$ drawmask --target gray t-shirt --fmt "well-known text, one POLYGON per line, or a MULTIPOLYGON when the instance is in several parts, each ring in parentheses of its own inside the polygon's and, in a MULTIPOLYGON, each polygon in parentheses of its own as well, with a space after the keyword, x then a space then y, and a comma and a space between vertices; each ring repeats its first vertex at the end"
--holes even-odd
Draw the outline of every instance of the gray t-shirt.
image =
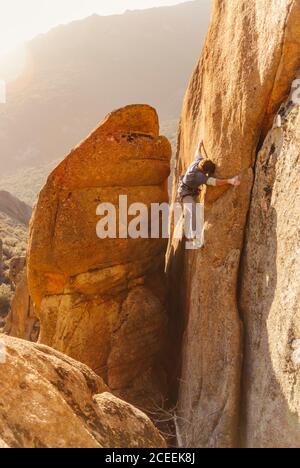
POLYGON ((198 188, 202 185, 207 185, 210 178, 197 169, 199 164, 203 158, 201 154, 197 152, 195 159, 191 164, 187 170, 184 176, 181 180, 179 185, 178 194, 182 198, 189 196, 196 196, 198 188))

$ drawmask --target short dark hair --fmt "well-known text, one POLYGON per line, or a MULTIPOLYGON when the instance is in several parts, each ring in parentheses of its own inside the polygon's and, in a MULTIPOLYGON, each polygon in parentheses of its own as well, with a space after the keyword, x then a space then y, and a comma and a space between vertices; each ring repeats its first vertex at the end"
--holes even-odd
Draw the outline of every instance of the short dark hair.
POLYGON ((214 174, 216 170, 216 165, 210 160, 204 160, 200 162, 199 166, 198 166, 200 171, 209 176, 215 175, 214 174))

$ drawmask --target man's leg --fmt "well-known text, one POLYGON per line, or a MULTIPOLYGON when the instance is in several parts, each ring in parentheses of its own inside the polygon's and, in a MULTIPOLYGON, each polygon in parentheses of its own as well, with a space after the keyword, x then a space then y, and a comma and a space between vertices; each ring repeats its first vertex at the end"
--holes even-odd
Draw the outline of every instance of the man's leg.
POLYGON ((188 196, 183 199, 184 211, 184 221, 185 235, 188 241, 186 244, 186 250, 196 250, 202 248, 204 245, 204 234, 203 230, 204 224, 204 209, 203 205, 198 204, 195 198, 191 196, 188 196))
POLYGON ((184 216, 184 228, 185 236, 187 240, 193 240, 194 238, 194 230, 193 228, 195 224, 195 219, 194 219, 196 211, 196 204, 195 199, 191 196, 187 196, 183 198, 184 216))

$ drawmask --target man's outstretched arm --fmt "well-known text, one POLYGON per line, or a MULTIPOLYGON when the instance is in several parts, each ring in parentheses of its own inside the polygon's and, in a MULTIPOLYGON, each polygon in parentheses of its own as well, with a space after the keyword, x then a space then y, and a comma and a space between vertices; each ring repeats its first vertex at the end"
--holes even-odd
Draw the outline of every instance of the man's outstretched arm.
POLYGON ((208 156, 205 148, 204 141, 205 140, 201 140, 199 147, 199 151, 201 155, 201 150, 203 149, 204 156, 208 159, 208 156))
POLYGON ((212 178, 212 177, 208 179, 207 184, 207 185, 212 186, 219 187, 229 185, 235 186, 239 186, 241 183, 240 176, 236 176, 236 177, 228 179, 222 179, 212 178))

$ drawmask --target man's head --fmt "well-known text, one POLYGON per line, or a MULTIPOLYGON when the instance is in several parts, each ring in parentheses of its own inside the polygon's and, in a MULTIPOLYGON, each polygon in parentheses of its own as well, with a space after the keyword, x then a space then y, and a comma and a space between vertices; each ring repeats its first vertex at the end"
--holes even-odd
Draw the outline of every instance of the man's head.
POLYGON ((200 171, 204 174, 209 176, 209 177, 213 176, 216 170, 216 165, 210 160, 203 160, 199 163, 198 167, 199 171, 200 171))

